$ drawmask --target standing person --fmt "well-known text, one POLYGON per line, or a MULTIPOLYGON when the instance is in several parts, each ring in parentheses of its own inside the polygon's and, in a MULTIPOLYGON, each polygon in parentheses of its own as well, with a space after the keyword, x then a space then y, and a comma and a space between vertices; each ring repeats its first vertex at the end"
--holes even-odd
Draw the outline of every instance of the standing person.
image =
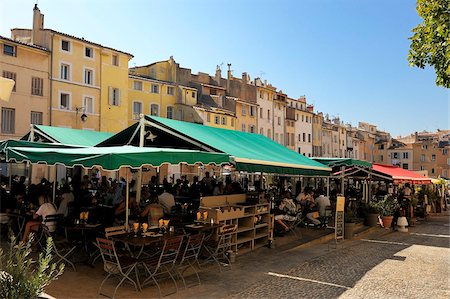
MULTIPOLYGON (((37 231, 40 225, 47 216, 50 215, 56 214, 56 210, 53 204, 48 202, 48 198, 41 189, 42 194, 39 197, 39 202, 40 206, 38 210, 33 214, 33 220, 31 220, 26 223, 25 230, 23 237, 22 242, 26 242, 29 235, 31 231, 37 231)), ((45 223, 45 224, 50 232, 54 232, 56 228, 55 222, 45 223)))
POLYGON ((212 194, 213 186, 213 178, 211 177, 209 172, 207 171, 201 182, 202 186, 202 190, 204 194, 208 195, 212 194))
POLYGON ((70 191, 70 186, 66 184, 67 185, 64 185, 61 191, 62 191, 60 204, 59 205, 57 213, 59 214, 63 214, 65 218, 66 217, 68 216, 68 204, 74 201, 74 196, 71 190, 70 191))

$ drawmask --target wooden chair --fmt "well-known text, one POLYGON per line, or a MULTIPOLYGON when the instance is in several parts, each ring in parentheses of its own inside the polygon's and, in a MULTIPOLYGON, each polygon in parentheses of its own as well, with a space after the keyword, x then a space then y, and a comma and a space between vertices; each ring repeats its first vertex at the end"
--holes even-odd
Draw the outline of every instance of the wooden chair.
POLYGON ((111 277, 116 277, 121 278, 119 282, 116 286, 113 293, 112 298, 114 298, 116 293, 118 289, 124 281, 131 283, 135 287, 136 291, 140 291, 141 289, 139 282, 139 277, 137 268, 138 262, 136 259, 126 256, 118 256, 114 243, 112 240, 101 238, 96 238, 97 243, 103 260, 105 273, 107 271, 107 275, 102 282, 99 288, 98 293, 99 294, 107 296, 106 294, 102 293, 102 288, 105 282, 111 277), (130 276, 133 271, 135 272, 136 280, 133 280, 130 276))
POLYGON ((155 283, 158 289, 160 297, 162 296, 161 288, 156 278, 167 273, 174 283, 177 293, 178 289, 177 283, 174 276, 177 276, 176 267, 175 269, 177 260, 183 240, 184 236, 180 235, 175 237, 170 238, 164 241, 164 244, 159 255, 143 259, 141 263, 143 266, 147 275, 146 280, 142 283, 142 287, 143 286, 150 283, 155 283))
POLYGON ((115 227, 111 227, 105 228, 105 236, 108 240, 110 236, 116 235, 123 234, 127 233, 125 226, 113 226, 115 227))

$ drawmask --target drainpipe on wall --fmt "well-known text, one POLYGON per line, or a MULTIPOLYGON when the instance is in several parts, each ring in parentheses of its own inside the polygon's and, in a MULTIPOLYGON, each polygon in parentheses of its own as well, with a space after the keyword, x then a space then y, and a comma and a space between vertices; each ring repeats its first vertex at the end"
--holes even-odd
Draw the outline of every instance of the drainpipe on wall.
POLYGON ((49 125, 52 126, 52 113, 53 95, 52 87, 53 79, 53 54, 54 48, 53 50, 54 42, 54 33, 52 33, 51 36, 51 48, 50 67, 50 72, 49 76, 50 82, 50 89, 49 93, 50 99, 49 120, 49 125))

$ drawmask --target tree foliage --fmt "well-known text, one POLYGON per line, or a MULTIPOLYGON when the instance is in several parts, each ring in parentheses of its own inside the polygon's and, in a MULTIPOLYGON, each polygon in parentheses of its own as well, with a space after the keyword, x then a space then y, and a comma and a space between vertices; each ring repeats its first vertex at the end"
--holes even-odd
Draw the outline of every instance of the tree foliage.
POLYGON ((434 67, 436 74, 436 84, 450 89, 450 37, 449 33, 450 19, 450 0, 417 0, 417 10, 418 14, 424 21, 413 29, 414 35, 410 38, 411 42, 408 60, 411 66, 423 68, 427 65, 434 67))

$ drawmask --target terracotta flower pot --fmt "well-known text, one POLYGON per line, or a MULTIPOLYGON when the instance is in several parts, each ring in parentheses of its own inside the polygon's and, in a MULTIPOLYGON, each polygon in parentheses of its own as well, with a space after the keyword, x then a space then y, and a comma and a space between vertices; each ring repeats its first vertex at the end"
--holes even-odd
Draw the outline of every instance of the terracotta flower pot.
POLYGON ((383 225, 385 229, 390 229, 392 224, 393 218, 393 216, 382 216, 383 225))

